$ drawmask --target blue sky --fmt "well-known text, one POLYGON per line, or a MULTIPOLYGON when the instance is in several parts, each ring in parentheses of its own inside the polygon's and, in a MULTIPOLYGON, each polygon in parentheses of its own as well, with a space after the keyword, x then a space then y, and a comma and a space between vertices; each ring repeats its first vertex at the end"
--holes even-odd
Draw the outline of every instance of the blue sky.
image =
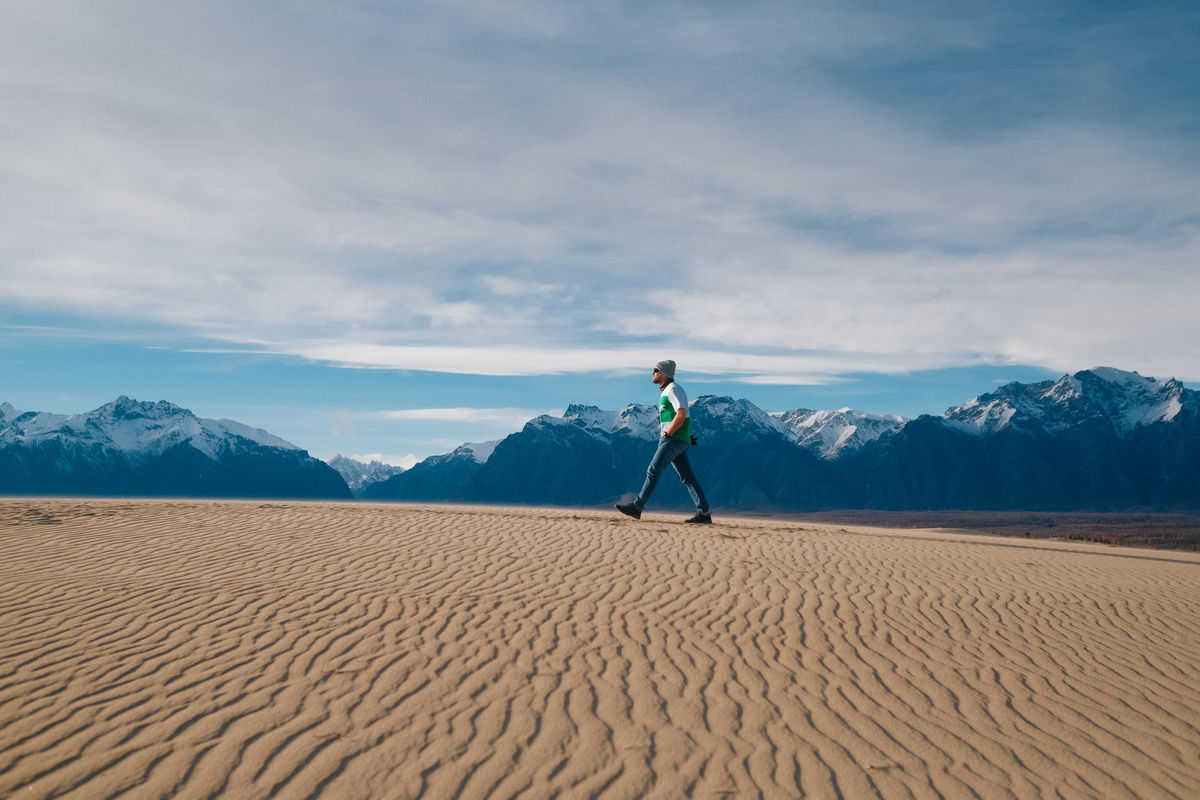
POLYGON ((936 413, 1008 380, 1035 380, 1101 364, 1200 382, 1200 88, 1200 6, 1162 3, 813 3, 285 2, 5 2, 0 20, 0 398, 24 409, 83 412, 125 393, 263 427, 325 458, 336 452, 410 460, 519 429, 522 418, 578 402, 613 407, 653 398, 646 367, 674 356, 690 394, 736 394, 769 409, 850 406, 873 412, 936 413))

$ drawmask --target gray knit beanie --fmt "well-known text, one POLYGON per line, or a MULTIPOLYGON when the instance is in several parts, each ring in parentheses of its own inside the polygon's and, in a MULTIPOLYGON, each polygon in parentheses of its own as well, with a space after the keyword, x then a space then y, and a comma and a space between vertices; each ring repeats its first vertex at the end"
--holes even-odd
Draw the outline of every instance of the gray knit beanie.
POLYGON ((674 379, 676 368, 676 362, 668 359, 657 362, 654 369, 656 369, 670 378, 674 379))

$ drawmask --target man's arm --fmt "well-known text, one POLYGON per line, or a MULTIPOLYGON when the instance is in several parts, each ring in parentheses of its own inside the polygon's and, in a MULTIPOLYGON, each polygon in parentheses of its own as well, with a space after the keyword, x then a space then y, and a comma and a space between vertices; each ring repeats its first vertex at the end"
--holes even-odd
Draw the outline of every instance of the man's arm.
POLYGON ((688 413, 686 408, 682 408, 676 411, 675 416, 662 436, 667 437, 673 436, 683 425, 687 418, 688 413))

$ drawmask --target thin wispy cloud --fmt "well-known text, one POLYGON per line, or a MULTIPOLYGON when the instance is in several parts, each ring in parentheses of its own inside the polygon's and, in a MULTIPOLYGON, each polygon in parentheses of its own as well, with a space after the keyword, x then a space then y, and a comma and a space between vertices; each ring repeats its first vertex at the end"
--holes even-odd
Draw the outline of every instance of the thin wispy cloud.
POLYGON ((346 366, 493 375, 533 375, 642 368, 668 347, 696 370, 752 382, 812 385, 844 375, 982 364, 1031 364, 1060 370, 1111 363, 1200 380, 1200 322, 1192 310, 1200 292, 1200 180, 1194 39, 1200 11, 1151 4, 1132 13, 1077 4, 990 6, 747 3, 726 7, 528 3, 166 5, 133 1, 113 7, 54 1, 8 4, 0 15, 0 94, 9 124, 0 129, 1 305, 99 331, 136 324, 205 342, 346 366))
MULTIPOLYGON (((570 375, 580 373, 643 373, 661 357, 661 347, 580 350, 566 347, 415 347, 348 344, 337 342, 303 342, 293 350, 291 345, 279 344, 280 351, 346 367, 353 367, 500 376, 570 375)), ((693 372, 744 378, 772 374, 780 377, 786 383, 800 380, 807 386, 830 380, 829 374, 844 371, 896 374, 916 368, 929 369, 945 365, 964 366, 993 363, 989 358, 941 352, 914 353, 903 363, 896 363, 888 353, 828 352, 759 355, 731 349, 721 350, 673 345, 670 352, 693 372)))
POLYGON ((392 410, 377 413, 382 419, 402 421, 456 422, 471 423, 502 423, 518 429, 526 422, 535 417, 546 414, 557 416, 563 414, 563 409, 540 410, 515 408, 449 407, 445 408, 420 408, 392 410))

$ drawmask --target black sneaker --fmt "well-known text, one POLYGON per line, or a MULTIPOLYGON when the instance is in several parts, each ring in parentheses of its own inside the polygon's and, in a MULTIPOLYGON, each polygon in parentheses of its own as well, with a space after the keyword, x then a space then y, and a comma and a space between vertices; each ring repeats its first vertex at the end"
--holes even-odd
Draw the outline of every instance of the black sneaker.
POLYGON ((685 521, 686 523, 695 524, 712 524, 711 514, 707 513, 698 513, 685 521))
POLYGON ((641 510, 634 504, 630 503, 628 504, 616 504, 616 509, 622 513, 635 519, 640 519, 641 515, 641 510))

